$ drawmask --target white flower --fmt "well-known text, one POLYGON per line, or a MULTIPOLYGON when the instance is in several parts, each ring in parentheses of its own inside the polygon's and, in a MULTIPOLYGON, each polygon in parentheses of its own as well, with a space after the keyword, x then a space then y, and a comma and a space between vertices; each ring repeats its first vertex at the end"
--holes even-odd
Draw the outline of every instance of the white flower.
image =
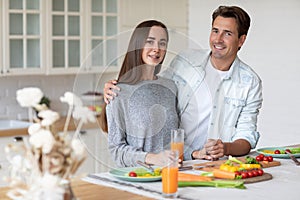
POLYGON ((88 121, 92 122, 96 122, 96 119, 94 114, 91 110, 86 107, 75 107, 73 114, 73 118, 75 119, 79 119, 82 120, 83 123, 87 123, 88 121))
POLYGON ((16 93, 17 97, 17 100, 21 107, 34 107, 38 104, 39 104, 43 96, 44 96, 42 91, 38 88, 32 87, 27 87, 29 88, 24 88, 19 90, 18 89, 16 93))
POLYGON ((49 126, 53 124, 54 122, 58 120, 60 116, 59 115, 58 113, 51 110, 43 110, 38 113, 38 116, 42 118, 41 125, 44 126, 49 126))
POLYGON ((40 131, 41 127, 41 124, 37 123, 33 123, 35 124, 30 125, 28 129, 28 133, 31 135, 32 135, 40 131))
POLYGON ((82 106, 83 104, 80 98, 73 93, 71 92, 65 92, 64 96, 62 97, 60 97, 61 102, 65 102, 69 104, 69 106, 82 106))
POLYGON ((23 158, 21 155, 15 155, 12 159, 12 161, 11 159, 12 164, 15 168, 20 170, 22 168, 22 164, 23 158))
POLYGON ((42 178, 40 180, 41 189, 40 193, 36 193, 38 194, 36 197, 37 200, 42 198, 44 200, 54 200, 52 199, 59 200, 63 200, 64 198, 64 192, 65 192, 63 187, 60 187, 60 184, 61 180, 59 177, 46 172, 42 178))
POLYGON ((76 157, 80 157, 84 155, 85 155, 85 150, 84 146, 83 146, 81 141, 78 139, 73 139, 71 145, 72 148, 76 157))
POLYGON ((47 154, 48 153, 51 151, 55 142, 55 140, 51 132, 47 130, 43 129, 40 129, 40 130, 31 135, 29 139, 30 144, 32 145, 36 148, 42 148, 43 153, 47 154))
POLYGON ((57 176, 51 174, 47 172, 46 172, 42 178, 41 181, 42 186, 45 188, 50 188, 48 189, 56 187, 60 180, 61 179, 57 176))
POLYGON ((48 108, 46 104, 37 104, 35 107, 36 110, 38 111, 47 110, 48 108))

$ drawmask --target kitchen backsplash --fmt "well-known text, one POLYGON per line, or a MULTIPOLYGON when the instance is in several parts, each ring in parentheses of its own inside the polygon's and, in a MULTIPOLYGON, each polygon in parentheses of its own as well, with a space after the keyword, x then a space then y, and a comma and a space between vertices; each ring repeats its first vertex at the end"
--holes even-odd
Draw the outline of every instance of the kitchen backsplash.
POLYGON ((16 90, 26 87, 39 87, 43 91, 44 95, 48 97, 51 101, 51 109, 58 111, 62 115, 66 115, 68 107, 63 103, 60 102, 59 98, 64 95, 65 92, 68 91, 74 92, 75 94, 80 95, 88 91, 93 91, 102 92, 102 89, 105 82, 115 77, 115 74, 107 74, 102 76, 100 80, 96 75, 80 75, 80 79, 75 75, 48 75, 50 76, 38 75, 14 76, 0 77, 0 119, 17 119, 22 120, 28 118, 27 109, 20 107, 16 100, 16 90))

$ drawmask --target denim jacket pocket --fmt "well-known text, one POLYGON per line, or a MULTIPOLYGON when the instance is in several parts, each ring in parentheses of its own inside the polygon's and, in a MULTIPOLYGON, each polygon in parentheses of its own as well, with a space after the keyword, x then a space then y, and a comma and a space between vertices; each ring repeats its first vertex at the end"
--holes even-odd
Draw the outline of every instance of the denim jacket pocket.
POLYGON ((240 99, 228 97, 224 97, 225 105, 224 111, 224 115, 225 125, 230 126, 234 126, 237 124, 238 118, 241 112, 242 108, 246 105, 246 101, 244 99, 240 99))

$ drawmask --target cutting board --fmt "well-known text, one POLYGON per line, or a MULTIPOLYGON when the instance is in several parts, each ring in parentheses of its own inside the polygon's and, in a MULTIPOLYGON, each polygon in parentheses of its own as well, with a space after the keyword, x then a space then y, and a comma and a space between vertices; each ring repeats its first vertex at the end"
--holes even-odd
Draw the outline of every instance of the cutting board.
MULTIPOLYGON (((205 167, 198 170, 206 171, 211 171, 216 168, 217 170, 220 166, 220 165, 226 162, 226 160, 218 160, 216 161, 212 161, 203 163, 195 164, 193 165, 194 169, 196 169, 197 171, 197 166, 209 166, 214 165, 211 167, 205 167)), ((268 173, 265 172, 262 176, 258 176, 250 178, 242 179, 244 182, 245 183, 252 183, 269 180, 272 179, 272 175, 268 173)), ((282 164, 278 161, 275 160, 271 162, 260 162, 263 168, 273 167, 281 165, 282 164)), ((245 162, 245 157, 239 157, 241 158, 236 158, 244 162, 245 162)))

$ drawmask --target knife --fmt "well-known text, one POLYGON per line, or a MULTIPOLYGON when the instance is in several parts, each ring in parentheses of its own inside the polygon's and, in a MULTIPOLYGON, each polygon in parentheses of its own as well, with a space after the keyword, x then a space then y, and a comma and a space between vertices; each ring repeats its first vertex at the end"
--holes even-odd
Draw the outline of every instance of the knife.
POLYGON ((287 153, 297 166, 300 166, 300 163, 293 154, 286 150, 285 149, 285 153, 287 153))
POLYGON ((153 173, 154 173, 154 169, 149 165, 139 160, 138 159, 137 164, 138 164, 146 168, 152 172, 153 173))

